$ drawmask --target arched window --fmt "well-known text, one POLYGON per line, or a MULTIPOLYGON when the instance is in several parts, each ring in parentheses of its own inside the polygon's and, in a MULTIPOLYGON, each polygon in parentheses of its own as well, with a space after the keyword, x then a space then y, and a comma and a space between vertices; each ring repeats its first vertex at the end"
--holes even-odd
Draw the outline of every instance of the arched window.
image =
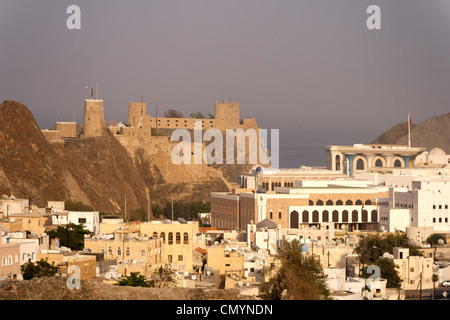
POLYGON ((353 205, 353 202, 351 200, 347 200, 345 204, 348 205, 353 205))
POLYGON ((290 217, 290 228, 298 228, 299 226, 299 213, 295 210, 291 212, 290 217))
POLYGON ((363 210, 362 213, 362 222, 368 222, 368 214, 367 210, 363 210))
POLYGON ((332 213, 332 222, 339 222, 339 212, 336 210, 335 209, 332 213))
POLYGON ((401 161, 398 159, 396 159, 394 163, 394 167, 401 167, 401 161))
POLYGON ((308 223, 309 221, 309 212, 305 210, 305 211, 302 212, 302 222, 304 223, 308 223))
POLYGON ((327 206, 333 205, 333 201, 332 200, 328 200, 326 203, 327 206))
POLYGON ((362 205, 362 201, 358 199, 355 203, 355 205, 362 205))
POLYGON ((345 209, 342 213, 342 222, 348 222, 349 216, 347 209, 346 211, 345 209))
POLYGON ((319 221, 319 213, 316 209, 314 212, 313 210, 312 218, 312 222, 314 223, 318 223, 319 221))
POLYGON ((309 204, 310 206, 314 205, 314 202, 311 200, 309 200, 309 204))
POLYGON ((3 257, 2 262, 2 266, 7 266, 7 257, 5 257, 7 256, 3 257))
POLYGON ((372 205, 372 201, 370 200, 366 200, 365 203, 365 205, 372 205))
POLYGON ((183 244, 189 244, 189 237, 187 232, 185 232, 183 238, 183 244))
POLYGON ((165 244, 165 233, 163 232, 161 232, 160 236, 162 239, 163 244, 165 244))
POLYGON ((342 200, 338 200, 337 202, 336 200, 336 205, 343 205, 343 201, 342 200))
POLYGON ((377 212, 376 210, 372 210, 371 215, 371 222, 377 222, 378 218, 377 220, 378 217, 377 212))
POLYGON ((326 210, 324 210, 322 214, 322 222, 329 222, 329 212, 326 210))
POLYGON ((377 159, 375 163, 375 167, 382 167, 383 165, 383 163, 381 159, 377 159))
POLYGON ((335 160, 335 169, 336 171, 340 171, 340 156, 338 155, 336 155, 335 160))
POLYGON ((358 159, 356 163, 356 169, 359 170, 364 170, 364 161, 362 159, 358 159))
POLYGON ((157 232, 153 232, 153 238, 157 238, 158 236, 157 232))
POLYGON ((316 203, 316 205, 323 205, 323 201, 322 200, 318 200, 316 203))
POLYGON ((181 236, 180 232, 177 232, 176 235, 176 244, 181 244, 181 236))
POLYGON ((168 237, 168 244, 171 245, 173 244, 173 233, 171 232, 169 232, 168 237))
POLYGON ((357 210, 353 210, 352 213, 352 222, 358 222, 358 212, 357 210))

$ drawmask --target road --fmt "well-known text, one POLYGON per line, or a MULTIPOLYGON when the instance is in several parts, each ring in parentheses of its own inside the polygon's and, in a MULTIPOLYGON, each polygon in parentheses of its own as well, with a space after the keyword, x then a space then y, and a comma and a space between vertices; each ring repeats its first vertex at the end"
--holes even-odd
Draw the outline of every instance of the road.
MULTIPOLYGON (((450 302, 450 287, 436 287, 435 290, 435 300, 449 300, 450 302), (447 292, 447 297, 445 298, 443 294, 445 292, 447 292)), ((405 292, 405 300, 420 300, 419 298, 419 294, 417 290, 408 290, 406 291, 405 292)), ((432 298, 433 289, 426 289, 422 290, 422 300, 431 300, 432 298)))

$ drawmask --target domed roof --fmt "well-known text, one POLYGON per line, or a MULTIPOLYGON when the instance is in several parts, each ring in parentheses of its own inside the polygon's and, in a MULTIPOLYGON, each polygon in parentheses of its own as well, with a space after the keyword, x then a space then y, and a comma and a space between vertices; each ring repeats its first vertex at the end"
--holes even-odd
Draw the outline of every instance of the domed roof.
POLYGON ((277 224, 269 219, 265 219, 263 220, 257 224, 257 227, 260 228, 275 229, 277 228, 277 224))
POLYGON ((437 147, 436 147, 432 149, 429 154, 432 155, 446 155, 446 153, 441 149, 437 147))

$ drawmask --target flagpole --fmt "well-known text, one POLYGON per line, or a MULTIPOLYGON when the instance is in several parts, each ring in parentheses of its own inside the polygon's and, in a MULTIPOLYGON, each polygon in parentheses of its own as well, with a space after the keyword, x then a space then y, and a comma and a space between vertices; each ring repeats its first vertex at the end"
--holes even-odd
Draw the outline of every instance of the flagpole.
POLYGON ((411 148, 411 116, 412 115, 408 114, 408 147, 411 148))

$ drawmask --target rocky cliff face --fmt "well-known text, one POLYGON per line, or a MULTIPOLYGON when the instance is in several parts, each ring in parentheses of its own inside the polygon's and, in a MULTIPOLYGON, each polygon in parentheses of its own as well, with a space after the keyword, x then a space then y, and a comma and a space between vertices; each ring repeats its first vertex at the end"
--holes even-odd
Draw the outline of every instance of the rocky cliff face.
MULTIPOLYGON (((412 125, 411 132, 411 143, 412 147, 424 147, 430 150, 436 147, 440 148, 450 155, 450 113, 445 114, 433 117, 416 125, 412 125)), ((388 144, 408 145, 408 135, 407 122, 405 122, 395 126, 384 133, 371 143, 388 144)))
POLYGON ((49 144, 43 135, 31 112, 23 104, 13 101, 4 101, 0 106, 0 194, 13 194, 19 198, 30 198, 32 203, 45 207, 47 200, 65 200, 69 199, 83 202, 102 212, 118 213, 124 210, 126 200, 127 211, 140 208, 147 208, 147 196, 149 192, 152 203, 165 203, 173 192, 175 200, 208 201, 210 191, 229 191, 229 184, 223 176, 220 170, 199 168, 195 169, 174 165, 170 160, 170 156, 161 154, 150 156, 142 149, 136 149, 131 153, 122 146, 109 131, 100 137, 79 139, 67 145, 49 144))

